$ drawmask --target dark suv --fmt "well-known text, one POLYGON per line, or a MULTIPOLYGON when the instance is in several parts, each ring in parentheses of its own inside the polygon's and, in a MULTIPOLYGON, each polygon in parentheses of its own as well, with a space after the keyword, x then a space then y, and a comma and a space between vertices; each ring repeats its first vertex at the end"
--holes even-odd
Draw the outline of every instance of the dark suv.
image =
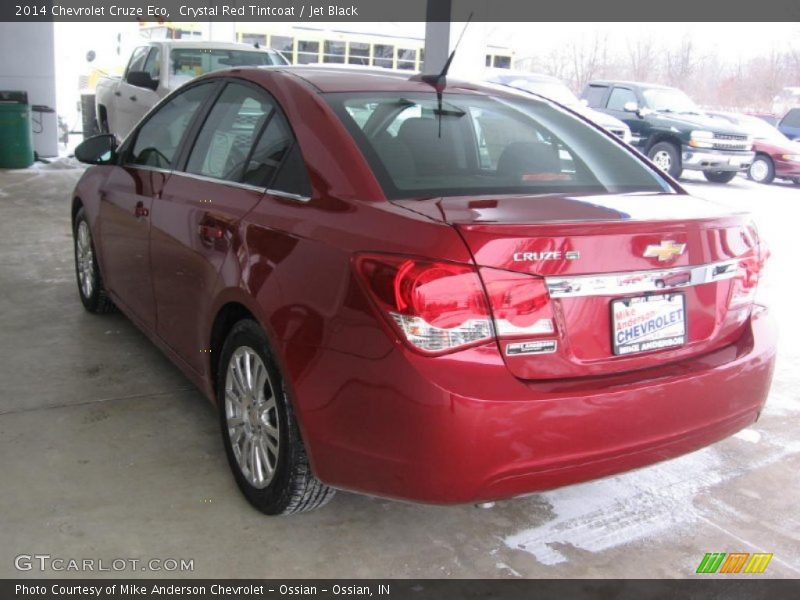
POLYGON ((738 172, 747 170, 753 159, 752 140, 746 132, 721 119, 709 116, 701 109, 681 90, 653 84, 617 81, 592 81, 584 88, 582 96, 591 108, 607 113, 625 122, 632 131, 632 144, 645 154, 658 166, 674 177, 679 177, 684 169, 702 171, 707 180, 718 183, 726 183, 732 180, 738 172))

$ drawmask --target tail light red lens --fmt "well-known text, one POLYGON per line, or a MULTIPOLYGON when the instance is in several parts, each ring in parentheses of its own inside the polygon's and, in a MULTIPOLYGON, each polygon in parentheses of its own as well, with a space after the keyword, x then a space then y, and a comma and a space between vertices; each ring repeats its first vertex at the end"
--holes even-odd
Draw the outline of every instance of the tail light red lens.
POLYGON ((407 341, 422 352, 439 353, 469 346, 492 339, 493 331, 490 314, 478 274, 472 266, 442 262, 433 262, 389 256, 366 256, 358 258, 357 267, 374 299, 407 341))
POLYGON ((496 335, 500 338, 530 337, 553 334, 555 330, 549 297, 544 279, 530 275, 489 268, 481 268, 480 273, 470 265, 419 260, 400 257, 371 255, 359 257, 357 269, 373 298, 395 327, 414 348, 429 353, 446 352, 485 342, 496 335))
POLYGON ((495 329, 499 338, 518 337, 527 337, 539 335, 552 335, 555 331, 552 309, 548 292, 544 279, 537 276, 483 267, 480 271, 488 296, 494 319, 495 329))
POLYGON ((739 269, 736 277, 732 281, 732 286, 729 304, 729 308, 736 308, 750 305, 754 303, 755 298, 762 271, 769 255, 769 251, 762 240, 757 249, 751 254, 741 259, 739 263, 739 269))

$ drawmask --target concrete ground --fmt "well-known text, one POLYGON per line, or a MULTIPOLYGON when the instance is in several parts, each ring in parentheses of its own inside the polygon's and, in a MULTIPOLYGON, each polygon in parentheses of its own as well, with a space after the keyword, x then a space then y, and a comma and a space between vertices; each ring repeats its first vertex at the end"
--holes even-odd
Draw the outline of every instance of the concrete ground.
MULTIPOLYGON (((753 210, 773 252, 765 292, 781 322, 780 356, 772 392, 760 422, 736 436, 699 452, 636 472, 497 504, 494 508, 420 506, 340 492, 322 511, 288 518, 265 518, 250 508, 233 483, 224 456, 213 408, 142 334, 122 316, 92 316, 79 304, 73 272, 68 195, 81 171, 60 163, 34 169, 0 172, 0 378, 0 577, 43 576, 39 571, 19 572, 14 567, 15 555, 39 553, 67 559, 193 559, 195 577, 691 577, 705 552, 771 552, 775 555, 764 576, 800 577, 800 520, 796 502, 800 488, 800 440, 798 433, 800 366, 797 273, 800 189, 789 185, 758 186, 740 178, 728 185, 712 185, 695 178, 686 184, 694 193, 753 210)), ((71 574, 48 571, 45 576, 71 574)))

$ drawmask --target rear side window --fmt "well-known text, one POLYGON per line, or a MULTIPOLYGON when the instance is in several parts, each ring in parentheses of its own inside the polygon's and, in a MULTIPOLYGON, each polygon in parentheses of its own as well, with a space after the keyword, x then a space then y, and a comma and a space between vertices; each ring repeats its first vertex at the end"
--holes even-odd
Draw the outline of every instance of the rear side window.
POLYGON ((234 83, 229 83, 215 103, 200 131, 190 155, 186 168, 187 172, 219 179, 239 182, 244 171, 246 162, 257 135, 275 110, 274 104, 266 94, 252 87, 234 83))
POLYGON ((248 163, 243 181, 248 184, 266 187, 272 180, 293 142, 291 132, 282 115, 276 113, 270 120, 259 140, 248 163))
POLYGON ((212 84, 202 84, 190 88, 171 99, 153 113, 138 131, 128 159, 128 163, 168 169, 172 168, 177 151, 185 133, 193 117, 211 89, 212 84))
POLYGON ((588 85, 584 90, 583 97, 587 102, 590 107, 603 107, 603 101, 607 88, 606 86, 588 85))
POLYGON ((299 144, 295 142, 289 151, 283 164, 280 168, 275 179, 269 187, 275 190, 292 194, 307 198, 311 198, 312 190, 306 166, 300 150, 299 144))
POLYGON ((790 110, 783 118, 780 125, 784 126, 793 127, 800 127, 800 109, 795 108, 790 110))
POLYGON ((637 99, 635 94, 632 90, 624 88, 614 88, 610 95, 607 106, 608 110, 623 111, 626 103, 631 102, 637 103, 637 99))

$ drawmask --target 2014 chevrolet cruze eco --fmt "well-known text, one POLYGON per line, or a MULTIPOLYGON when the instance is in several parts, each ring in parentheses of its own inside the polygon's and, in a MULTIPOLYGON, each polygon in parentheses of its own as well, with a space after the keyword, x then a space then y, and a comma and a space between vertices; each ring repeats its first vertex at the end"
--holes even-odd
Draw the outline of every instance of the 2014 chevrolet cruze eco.
POLYGON ((267 514, 292 513, 323 505, 337 488, 434 503, 480 501, 513 496, 632 469, 697 449, 731 434, 756 420, 768 393, 776 344, 767 310, 753 302, 765 251, 749 218, 688 195, 673 181, 620 141, 552 102, 502 88, 451 81, 437 89, 420 78, 314 67, 222 71, 193 81, 158 105, 119 147, 107 136, 90 139, 75 154, 92 166, 76 186, 72 208, 77 278, 82 303, 92 313, 120 307, 218 406, 225 448, 237 483, 252 504, 267 514))

